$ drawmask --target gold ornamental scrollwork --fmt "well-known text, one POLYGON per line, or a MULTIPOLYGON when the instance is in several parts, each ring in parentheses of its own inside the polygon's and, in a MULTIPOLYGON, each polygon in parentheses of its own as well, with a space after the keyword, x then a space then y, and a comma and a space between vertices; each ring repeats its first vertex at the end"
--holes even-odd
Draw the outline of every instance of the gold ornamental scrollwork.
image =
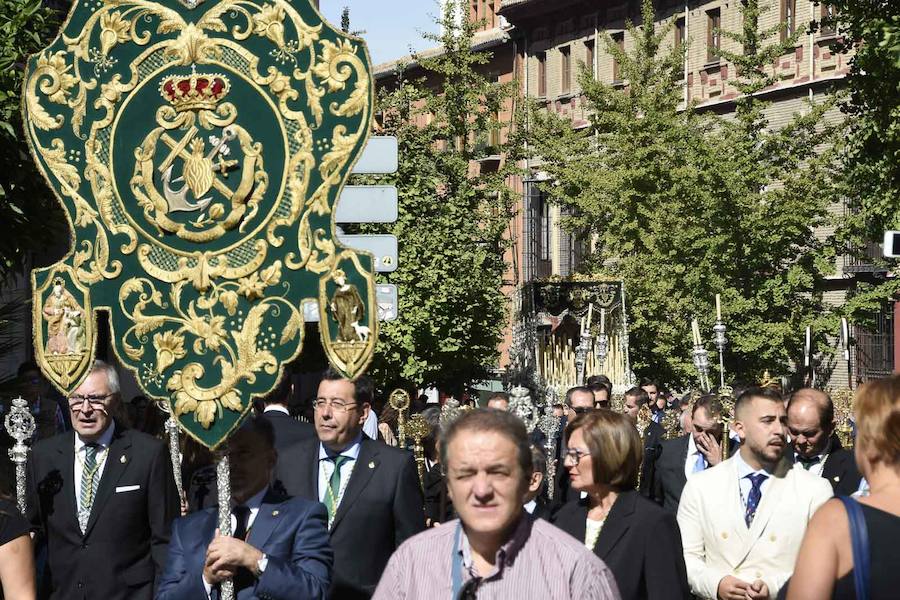
POLYGON ((377 336, 373 257, 343 248, 335 239, 333 207, 370 133, 373 98, 372 68, 363 42, 326 24, 309 0, 186 0, 176 3, 141 0, 109 0, 96 6, 76 0, 57 39, 28 61, 23 104, 29 143, 39 168, 68 213, 72 251, 60 263, 33 273, 34 306, 49 307, 34 335, 40 365, 62 392, 69 393, 86 377, 96 332, 94 312, 109 311, 113 350, 149 396, 168 401, 181 426, 200 442, 215 448, 244 417, 253 399, 273 389, 287 364, 301 352, 305 326, 299 306, 311 299, 320 301, 322 343, 332 363, 349 377, 359 376, 371 359, 377 336))

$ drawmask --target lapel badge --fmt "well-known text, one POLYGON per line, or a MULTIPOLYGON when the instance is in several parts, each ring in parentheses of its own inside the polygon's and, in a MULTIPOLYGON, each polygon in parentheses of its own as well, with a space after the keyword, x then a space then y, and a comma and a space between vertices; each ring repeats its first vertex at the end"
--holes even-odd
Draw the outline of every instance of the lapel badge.
POLYGON ((125 464, 127 461, 127 459, 125 455, 122 455, 120 458, 120 462, 123 464, 125 464))
POLYGON ((375 464, 374 461, 370 461, 368 464, 368 468, 370 469, 374 469, 375 468, 375 464))
POLYGON ((279 515, 279 511, 277 510, 273 510, 272 515, 274 517, 278 516, 279 515))
POLYGON ((840 477, 838 476, 836 476, 832 479, 836 482, 839 482, 840 481, 840 477))

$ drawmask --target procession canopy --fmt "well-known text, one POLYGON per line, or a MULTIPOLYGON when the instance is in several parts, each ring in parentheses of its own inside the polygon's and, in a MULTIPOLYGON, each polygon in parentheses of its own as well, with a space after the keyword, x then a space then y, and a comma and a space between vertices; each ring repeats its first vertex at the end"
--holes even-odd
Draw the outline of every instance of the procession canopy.
POLYGON ((25 127, 34 159, 68 215, 72 248, 61 262, 32 272, 34 343, 41 370, 62 392, 70 395, 89 374, 97 337, 96 310, 108 310, 114 351, 149 396, 168 401, 182 428, 207 447, 217 447, 246 415, 253 397, 264 395, 276 385, 284 366, 301 352, 304 332, 302 301, 318 302, 322 343, 333 366, 349 378, 357 377, 370 362, 377 338, 372 256, 343 248, 335 239, 334 210, 340 191, 369 136, 374 90, 365 43, 330 27, 308 0, 77 0, 53 44, 28 60, 23 107, 25 127))

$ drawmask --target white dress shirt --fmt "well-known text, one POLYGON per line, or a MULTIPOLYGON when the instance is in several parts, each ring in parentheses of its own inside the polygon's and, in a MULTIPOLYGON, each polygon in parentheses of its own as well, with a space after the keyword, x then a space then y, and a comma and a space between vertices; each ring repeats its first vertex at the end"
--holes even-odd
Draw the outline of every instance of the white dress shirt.
POLYGON ((374 410, 370 409, 363 425, 363 433, 373 440, 378 440, 378 417, 374 410))
POLYGON ((752 483, 748 475, 753 474, 762 474, 767 475, 760 487, 761 496, 764 496, 767 488, 772 480, 773 474, 763 469, 755 470, 744 461, 740 452, 734 454, 739 481, 739 485, 741 500, 744 509, 746 510, 747 502, 752 487, 752 483))
POLYGON ((278 404, 272 404, 274 405, 269 405, 264 408, 264 413, 273 412, 279 412, 287 415, 291 415, 289 411, 285 406, 278 404))
MULTIPOLYGON (((85 462, 86 454, 85 450, 86 444, 76 432, 74 438, 75 463, 74 482, 76 505, 79 514, 82 508, 81 503, 81 490, 83 470, 85 462)), ((110 446, 114 433, 115 424, 112 421, 107 428, 95 442, 99 447, 96 454, 96 460, 98 465, 96 480, 98 486, 105 467, 106 459, 108 455, 110 446)), ((94 491, 96 497, 96 488, 94 491)))
MULTIPOLYGON (((339 453, 339 456, 344 456, 348 458, 341 466, 341 489, 336 500, 334 508, 335 512, 339 506, 351 474, 359 455, 362 435, 360 435, 347 447, 339 453)), ((327 451, 324 445, 320 441, 319 450, 318 491, 318 495, 320 502, 324 502, 330 480, 334 470, 335 462, 329 459, 335 455, 327 451)))

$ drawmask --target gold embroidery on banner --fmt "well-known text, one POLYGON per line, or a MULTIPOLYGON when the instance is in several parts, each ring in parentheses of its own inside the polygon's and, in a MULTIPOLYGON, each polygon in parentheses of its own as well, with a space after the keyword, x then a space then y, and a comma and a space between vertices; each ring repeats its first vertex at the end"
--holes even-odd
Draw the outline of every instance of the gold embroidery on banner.
MULTIPOLYGON (((259 373, 276 374, 281 367, 269 347, 276 342, 259 330, 265 316, 277 314, 284 323, 278 343, 302 345, 303 322, 298 300, 287 296, 291 280, 282 269, 305 270, 320 275, 320 294, 326 281, 335 281, 340 262, 350 258, 371 285, 356 292, 374 310, 372 279, 352 253, 341 253, 321 217, 330 215, 336 188, 346 180, 350 158, 368 132, 371 91, 367 69, 354 42, 319 40, 323 25, 308 25, 287 1, 220 0, 194 22, 186 22, 177 11, 146 0, 107 0, 94 10, 76 36, 61 35, 67 51, 42 52, 24 87, 30 142, 45 178, 56 182, 74 225, 66 291, 53 323, 68 318, 65 327, 54 325, 53 343, 40 347, 45 359, 61 369, 57 384, 65 388, 82 376, 94 349, 85 347, 95 330, 88 286, 121 276, 122 264, 111 258, 110 249, 133 258, 146 275, 125 279, 119 288, 118 307, 131 323, 119 348, 130 361, 142 361, 172 394, 176 416, 192 415, 207 430, 226 410, 242 412, 249 401, 234 387, 241 381, 254 382, 259 373), (266 172, 263 146, 251 133, 254 129, 224 96, 210 97, 196 86, 196 78, 239 77, 258 93, 282 133, 283 163, 279 173, 266 172), (195 97, 164 96, 156 113, 156 125, 128 149, 127 177, 112 162, 121 115, 144 86, 165 87, 159 75, 175 67, 191 72, 173 76, 194 82, 195 97), (238 44, 254 35, 275 45, 269 54, 283 66, 258 71, 259 59, 238 44), (62 140, 36 134, 66 127, 84 142, 82 164, 73 163, 62 140), (325 96, 344 89, 354 76, 354 88, 342 101, 328 104, 328 114, 342 118, 363 115, 350 131, 347 124, 325 125, 325 96), (214 250, 194 250, 168 242, 169 238, 202 245, 229 235, 231 242, 214 250), (108 74, 129 44, 143 48, 120 73, 108 74), (197 354, 215 353, 214 367, 184 361, 189 348, 197 354), (269 248, 295 242, 297 246, 281 260, 269 260, 269 248), (138 201, 140 208, 132 212, 123 203, 120 184, 138 201), (63 328, 67 346, 81 352, 62 352, 63 328), (72 110, 69 117, 52 109, 54 105, 72 110), (81 136, 89 105, 94 109, 81 136), (305 101, 310 113, 293 109, 305 101), (209 66, 221 67, 221 74, 208 73, 209 66), (69 292, 83 287, 84 299, 69 292), (227 32, 231 40, 211 35, 227 32)), ((328 313, 342 323, 337 343, 326 340, 326 350, 343 371, 359 372, 371 358, 377 326, 370 314, 354 322, 342 308, 328 313)), ((39 330, 51 328, 44 317, 39 330)), ((349 305, 338 296, 333 305, 349 305)))

